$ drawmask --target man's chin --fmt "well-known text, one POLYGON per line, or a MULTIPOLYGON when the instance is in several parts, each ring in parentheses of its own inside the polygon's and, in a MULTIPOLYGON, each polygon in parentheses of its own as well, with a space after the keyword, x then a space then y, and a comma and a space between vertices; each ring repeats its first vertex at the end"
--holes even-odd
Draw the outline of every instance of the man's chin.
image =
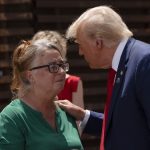
POLYGON ((89 67, 92 69, 109 69, 111 67, 109 66, 101 66, 89 64, 89 67))
POLYGON ((89 67, 92 69, 101 69, 99 67, 91 64, 89 64, 89 67))

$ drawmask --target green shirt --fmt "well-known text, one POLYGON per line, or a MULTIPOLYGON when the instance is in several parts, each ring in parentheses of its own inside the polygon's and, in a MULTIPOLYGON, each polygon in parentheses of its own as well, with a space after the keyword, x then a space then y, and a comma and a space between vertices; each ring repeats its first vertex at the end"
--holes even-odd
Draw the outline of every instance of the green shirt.
POLYGON ((18 99, 17 99, 13 101, 6 107, 3 110, 0 114, 0 150, 83 150, 83 149, 77 129, 75 120, 73 118, 58 107, 56 111, 56 121, 57 131, 52 128, 51 127, 43 117, 41 113, 37 111, 34 110, 27 105, 23 102, 18 99))

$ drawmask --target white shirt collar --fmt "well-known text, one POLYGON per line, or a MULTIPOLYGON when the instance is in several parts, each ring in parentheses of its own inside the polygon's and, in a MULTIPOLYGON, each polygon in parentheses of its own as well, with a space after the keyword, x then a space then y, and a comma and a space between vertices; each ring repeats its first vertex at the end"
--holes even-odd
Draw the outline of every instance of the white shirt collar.
POLYGON ((128 38, 126 38, 122 40, 119 44, 114 54, 112 62, 112 67, 117 73, 118 67, 122 53, 126 44, 128 40, 128 38))

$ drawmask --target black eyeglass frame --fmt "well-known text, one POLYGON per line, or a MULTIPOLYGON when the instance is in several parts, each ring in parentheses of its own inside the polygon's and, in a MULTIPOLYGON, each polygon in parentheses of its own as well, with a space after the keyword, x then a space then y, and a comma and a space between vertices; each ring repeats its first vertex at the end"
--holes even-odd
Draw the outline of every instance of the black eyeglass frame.
POLYGON ((58 72, 60 67, 66 72, 70 71, 69 70, 69 63, 67 61, 63 61, 59 63, 57 62, 52 62, 46 65, 43 65, 31 68, 30 70, 29 68, 30 71, 42 68, 48 67, 49 72, 52 73, 57 73, 58 72), (56 70, 57 71, 51 71, 50 67, 51 69, 51 67, 49 66, 54 65, 58 66, 56 70))

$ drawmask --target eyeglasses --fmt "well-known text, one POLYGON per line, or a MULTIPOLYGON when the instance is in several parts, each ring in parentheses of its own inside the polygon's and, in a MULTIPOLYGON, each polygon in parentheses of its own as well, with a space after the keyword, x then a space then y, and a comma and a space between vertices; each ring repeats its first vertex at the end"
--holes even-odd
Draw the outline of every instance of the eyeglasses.
POLYGON ((62 62, 57 63, 59 62, 52 62, 46 65, 39 66, 31 68, 30 71, 33 70, 43 68, 48 67, 49 72, 52 73, 57 73, 58 72, 60 67, 66 72, 70 71, 69 70, 69 63, 65 61, 60 61, 62 62))

